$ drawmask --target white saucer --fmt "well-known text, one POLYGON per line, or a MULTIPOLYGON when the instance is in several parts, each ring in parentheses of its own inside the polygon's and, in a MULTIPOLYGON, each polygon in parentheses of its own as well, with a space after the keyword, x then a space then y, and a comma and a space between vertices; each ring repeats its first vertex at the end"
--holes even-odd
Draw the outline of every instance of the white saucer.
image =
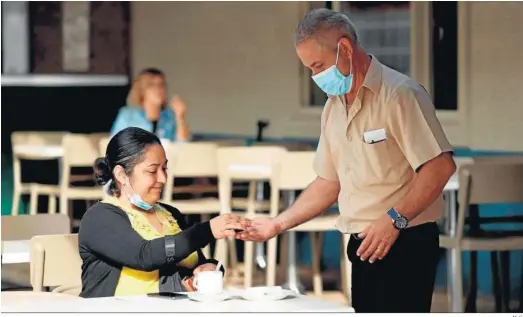
POLYGON ((290 290, 284 289, 278 286, 274 287, 255 287, 247 289, 237 293, 236 294, 241 297, 247 300, 258 301, 272 301, 281 300, 292 297, 296 297, 296 293, 290 290))
POLYGON ((211 294, 204 294, 196 292, 187 293, 189 299, 200 302, 218 302, 227 300, 231 298, 232 297, 229 293, 211 294))

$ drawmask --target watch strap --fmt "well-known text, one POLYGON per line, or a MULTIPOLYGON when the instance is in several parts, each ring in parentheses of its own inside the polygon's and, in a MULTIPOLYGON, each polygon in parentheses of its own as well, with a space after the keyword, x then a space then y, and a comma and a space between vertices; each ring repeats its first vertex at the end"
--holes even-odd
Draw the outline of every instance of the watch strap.
POLYGON ((166 235, 164 239, 165 239, 165 250, 167 263, 170 264, 174 262, 175 262, 175 252, 176 250, 175 245, 175 241, 174 236, 170 235, 166 235))
POLYGON ((399 216, 399 214, 392 208, 387 211, 389 212, 387 212, 390 217, 394 220, 396 220, 399 216))

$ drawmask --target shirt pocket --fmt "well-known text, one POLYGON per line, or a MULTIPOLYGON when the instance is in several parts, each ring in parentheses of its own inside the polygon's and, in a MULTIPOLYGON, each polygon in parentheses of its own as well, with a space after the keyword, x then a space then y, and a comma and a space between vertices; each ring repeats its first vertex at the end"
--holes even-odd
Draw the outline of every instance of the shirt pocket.
POLYGON ((360 145, 357 147, 363 168, 363 179, 368 185, 375 184, 384 184, 394 180, 396 177, 396 173, 394 169, 394 165, 397 159, 396 152, 394 149, 394 140, 390 138, 374 143, 365 143, 363 133, 361 133, 358 141, 360 145))

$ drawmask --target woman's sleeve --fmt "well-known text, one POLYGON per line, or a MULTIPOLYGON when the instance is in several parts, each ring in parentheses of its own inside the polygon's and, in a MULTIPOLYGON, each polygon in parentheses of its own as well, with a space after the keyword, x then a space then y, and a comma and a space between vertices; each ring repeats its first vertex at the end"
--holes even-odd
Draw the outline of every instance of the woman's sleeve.
MULTIPOLYGON (((179 226, 183 231, 188 230, 193 227, 188 228, 183 215, 179 210, 171 206, 164 204, 160 204, 169 211, 176 220, 179 226)), ((207 259, 201 250, 202 249, 198 249, 197 251, 198 255, 198 265, 201 265, 207 263, 211 263, 217 265, 218 261, 214 259, 207 259)), ((221 270, 225 276, 225 269, 222 265, 221 270)))
POLYGON ((206 245, 214 239, 209 222, 199 224, 172 236, 150 240, 143 239, 132 227, 127 215, 118 208, 107 204, 99 203, 86 212, 82 220, 79 233, 79 244, 100 257, 120 265, 143 271, 153 271, 171 263, 177 263, 195 251, 206 245), (167 249, 171 257, 167 258, 167 249))
POLYGON ((124 129, 130 126, 131 122, 129 122, 129 119, 128 112, 125 107, 124 107, 119 110, 119 111, 113 123, 111 130, 111 136, 115 135, 115 134, 124 129))

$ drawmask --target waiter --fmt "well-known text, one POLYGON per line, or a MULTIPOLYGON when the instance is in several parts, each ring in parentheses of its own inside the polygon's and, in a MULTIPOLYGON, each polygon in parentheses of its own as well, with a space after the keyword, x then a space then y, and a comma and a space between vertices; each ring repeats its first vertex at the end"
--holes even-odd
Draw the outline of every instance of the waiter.
POLYGON ((251 227, 237 237, 245 240, 264 241, 311 219, 323 212, 338 199, 340 214, 336 226, 342 232, 351 235, 346 254, 352 264, 352 301, 355 312, 430 312, 439 252, 439 232, 436 222, 441 216, 444 209, 442 190, 456 168, 452 156, 452 149, 436 116, 434 107, 428 94, 416 81, 382 64, 376 57, 369 54, 360 46, 354 26, 344 14, 326 9, 316 9, 311 11, 300 21, 296 31, 296 51, 303 64, 312 71, 314 81, 329 96, 322 114, 320 139, 314 164, 314 168, 318 176, 300 196, 294 204, 276 218, 259 218, 252 221, 251 227))

